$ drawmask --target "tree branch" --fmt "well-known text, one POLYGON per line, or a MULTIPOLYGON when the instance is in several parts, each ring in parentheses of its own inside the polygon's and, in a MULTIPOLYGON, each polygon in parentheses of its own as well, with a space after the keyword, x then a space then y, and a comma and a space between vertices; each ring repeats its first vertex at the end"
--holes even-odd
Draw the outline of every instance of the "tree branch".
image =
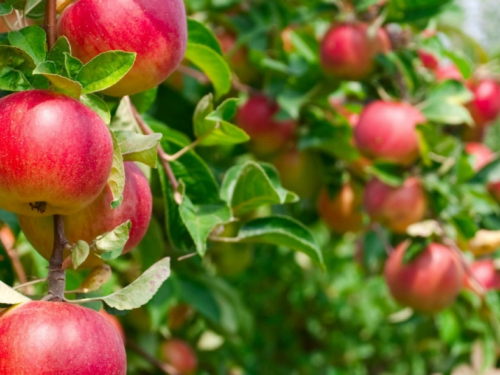
POLYGON ((49 263, 49 271, 48 278, 49 290, 48 295, 43 299, 49 301, 56 301, 60 302, 65 300, 64 295, 66 283, 66 275, 65 271, 62 267, 63 263, 63 255, 65 247, 68 242, 65 237, 64 230, 63 217, 60 215, 54 215, 54 242, 52 254, 49 263))
POLYGON ((57 35, 56 34, 56 20, 57 10, 56 12, 57 4, 57 0, 47 0, 46 5, 45 11, 44 28, 47 34, 47 42, 49 51, 55 43, 57 35))

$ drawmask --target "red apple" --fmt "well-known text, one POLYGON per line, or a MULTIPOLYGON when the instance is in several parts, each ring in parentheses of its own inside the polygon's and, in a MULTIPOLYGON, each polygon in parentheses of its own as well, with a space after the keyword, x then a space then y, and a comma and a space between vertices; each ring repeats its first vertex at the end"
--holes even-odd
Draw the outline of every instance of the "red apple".
POLYGON ((428 69, 430 70, 434 70, 438 67, 439 63, 439 62, 435 55, 432 53, 422 49, 419 49, 417 52, 421 61, 423 66, 428 69))
POLYGON ((189 374, 194 373, 198 365, 198 361, 197 357, 195 353, 189 344, 182 340, 178 339, 174 339, 164 342, 161 348, 162 354, 167 363, 171 364, 175 368, 182 374, 189 374))
POLYGON ((450 249, 440 244, 432 243, 425 248, 415 259, 408 263, 404 263, 404 254, 410 242, 403 242, 394 251, 387 260, 384 271, 385 280, 394 299, 399 303, 425 313, 435 313, 451 305, 463 287, 464 270, 456 254, 450 249))
POLYGON ((350 80, 360 80, 365 78, 371 74, 375 68, 375 57, 380 53, 384 53, 390 51, 390 42, 386 31, 382 28, 378 29, 376 35, 371 39, 368 34, 368 25, 365 23, 342 23, 340 24, 334 24, 326 34, 321 44, 320 51, 320 57, 322 65, 325 71, 341 79, 350 80))
POLYGON ((422 221, 424 219, 427 207, 427 201, 424 189, 423 189, 419 180, 413 176, 404 181, 403 185, 398 187, 394 187, 387 185, 375 178, 369 181, 365 188, 364 195, 363 206, 370 217, 375 221, 379 222, 393 231, 399 233, 404 233, 409 225, 422 221))
POLYGON ((320 216, 325 222, 331 230, 337 233, 358 232, 363 228, 362 201, 362 191, 356 186, 351 183, 345 183, 335 197, 331 197, 327 188, 323 188, 320 194, 317 205, 317 209, 320 216))
POLYGON ((498 116, 500 112, 500 87, 496 81, 486 79, 481 81, 476 84, 471 84, 470 88, 474 96, 473 100, 468 104, 468 108, 476 125, 480 127, 485 127, 490 122, 494 121, 498 116))
POLYGON ((477 171, 481 169, 489 163, 494 159, 494 153, 485 145, 480 143, 474 142, 469 142, 465 144, 465 152, 470 155, 474 156, 474 170, 477 171))
POLYGON ((448 64, 450 65, 439 65, 435 71, 436 78, 438 82, 441 82, 450 79, 452 80, 463 81, 463 76, 459 69, 453 64, 448 64))
POLYGON ((58 34, 68 38, 74 55, 85 63, 104 52, 118 50, 138 53, 133 67, 122 80, 104 92, 109 95, 116 96, 132 95, 155 87, 169 76, 183 59, 187 42, 187 23, 184 2, 180 0, 128 0, 112 1, 90 0, 77 0, 63 11, 58 21, 58 34))
POLYGON ((284 147, 293 137, 297 126, 295 120, 277 120, 273 117, 279 112, 279 108, 278 104, 264 96, 258 95, 250 98, 238 111, 236 117, 236 122, 251 138, 251 142, 250 146, 252 151, 259 156, 268 156, 275 153, 284 147))
POLYGON ((410 165, 419 157, 419 146, 418 137, 415 129, 416 125, 427 122, 425 118, 417 109, 406 103, 375 101, 368 105, 363 111, 357 124, 354 129, 354 136, 355 142, 361 153, 370 158, 388 161, 402 165, 410 165))
MULTIPOLYGON (((500 275, 498 271, 495 267, 494 263, 492 259, 485 259, 483 260, 476 261, 470 265, 471 271, 475 278, 487 291, 494 290, 500 290, 500 275)), ((464 281, 465 279, 465 285, 468 289, 475 290, 471 285, 470 277, 466 275, 464 281)))
POLYGON ((124 329, 117 317, 108 313, 104 310, 100 310, 99 313, 101 315, 114 327, 119 334, 121 338, 124 343, 126 342, 126 338, 124 329))
POLYGON ((31 90, 8 95, 0 100, 0 141, 1 145, 0 160, 0 208, 19 214, 39 217, 58 214, 65 215, 73 214, 87 206, 100 194, 108 179, 113 159, 113 149, 112 140, 107 126, 97 114, 87 107, 74 99, 53 92, 38 90, 31 90))
POLYGON ((69 303, 33 301, 21 304, 6 310, 0 314, 0 374, 23 375, 125 375, 127 366, 124 345, 117 331, 103 317, 93 310, 69 303))
MULTIPOLYGON (((63 217, 65 234, 70 244, 76 243, 79 239, 89 243, 100 235, 113 230, 117 226, 131 219, 132 224, 129 235, 129 239, 124 248, 123 253, 129 252, 141 241, 147 230, 151 216, 152 208, 152 197, 148 181, 138 166, 131 162, 125 162, 126 180, 122 204, 113 210, 110 205, 113 199, 111 190, 108 185, 93 203, 89 206, 75 214, 63 217)), ((53 241, 53 221, 51 217, 37 218, 25 216, 18 216, 21 228, 28 240, 41 255, 49 259, 52 251, 53 241)), ((92 253, 81 267, 92 267, 103 262, 103 261, 92 253)), ((70 253, 65 253, 66 257, 70 253)))

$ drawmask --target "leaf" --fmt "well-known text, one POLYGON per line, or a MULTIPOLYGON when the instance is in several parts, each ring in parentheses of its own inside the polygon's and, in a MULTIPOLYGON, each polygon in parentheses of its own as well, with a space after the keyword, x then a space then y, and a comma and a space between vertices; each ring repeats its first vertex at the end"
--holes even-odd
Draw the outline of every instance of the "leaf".
POLYGON ((110 175, 108 179, 108 183, 111 189, 113 197, 113 201, 111 202, 111 206, 113 209, 117 207, 121 204, 123 197, 123 192, 125 184, 125 171, 123 161, 123 159, 118 141, 112 131, 109 131, 112 137, 113 143, 113 160, 110 175))
POLYGON ((5 16, 13 12, 13 8, 12 5, 4 4, 0 3, 0 16, 5 16))
POLYGON ((206 242, 208 236, 216 226, 228 222, 231 218, 231 211, 225 203, 194 206, 187 195, 184 195, 182 202, 179 208, 180 215, 195 244, 197 251, 200 256, 204 256, 207 246, 206 242))
POLYGON ((56 73, 60 73, 64 70, 65 64, 66 59, 65 54, 70 54, 70 45, 68 39, 64 36, 60 36, 52 47, 50 51, 47 56, 47 61, 50 61, 54 63, 56 68, 56 73))
POLYGON ((129 131, 117 131, 115 133, 124 161, 135 161, 140 162, 153 168, 156 168, 158 144, 162 137, 161 134, 156 133, 148 135, 144 135, 129 131))
POLYGON ((116 258, 122 253, 123 249, 129 238, 129 234, 131 226, 131 221, 127 220, 126 222, 121 224, 112 231, 102 235, 97 238, 93 243, 93 249, 97 256, 104 260, 111 260, 116 258))
POLYGON ((83 67, 84 65, 81 61, 67 53, 68 52, 63 52, 64 58, 64 67, 66 75, 70 78, 75 79, 83 67))
POLYGON ((23 91, 31 89, 31 85, 30 84, 22 72, 18 70, 13 69, 9 67, 4 67, 0 69, 0 90, 9 91, 23 91))
POLYGON ((429 100, 441 100, 446 101, 450 103, 463 104, 467 103, 473 99, 473 95, 471 91, 466 88, 462 83, 455 80, 447 80, 430 90, 428 97, 429 100))
POLYGON ((453 125, 459 125, 464 123, 469 124, 473 124, 473 120, 469 112, 466 108, 461 105, 456 104, 443 101, 427 101, 421 109, 422 114, 430 121, 446 124, 453 125))
POLYGON ((8 39, 11 45, 19 48, 27 53, 37 65, 45 61, 47 51, 46 40, 46 35, 44 30, 38 26, 30 26, 17 31, 11 31, 8 35, 8 39))
POLYGON ((137 279, 129 285, 121 290, 103 298, 101 300, 107 305, 118 310, 131 310, 144 305, 154 296, 165 280, 167 280, 170 275, 170 258, 167 257, 162 259, 147 270, 137 279))
POLYGON ((82 87, 80 83, 72 80, 56 73, 57 69, 55 63, 49 61, 39 64, 33 72, 36 76, 37 74, 42 75, 47 78, 50 82, 54 91, 62 93, 73 98, 78 99, 82 92, 82 87))
POLYGON ((105 101, 98 96, 94 94, 86 94, 80 96, 79 100, 85 105, 97 113, 106 124, 109 125, 111 120, 111 117, 109 109, 105 101))
POLYGON ((381 161, 376 161, 371 165, 366 168, 368 172, 375 176, 381 181, 388 185, 395 187, 403 185, 405 178, 404 169, 399 165, 393 163, 381 161))
POLYGON ((228 93, 231 87, 231 72, 229 66, 222 56, 209 47, 199 44, 188 43, 185 55, 185 58, 189 60, 204 72, 213 84, 216 96, 217 99, 228 93))
POLYGON ((25 16, 29 18, 36 19, 43 19, 45 12, 45 10, 46 0, 26 0, 26 2, 24 12, 25 16))
POLYGON ((29 55, 24 51, 19 48, 13 46, 7 45, 0 45, 0 67, 8 67, 15 68, 25 73, 30 74, 36 67, 36 65, 30 55, 29 55))
POLYGON ((132 67, 135 61, 136 54, 122 51, 109 51, 101 54, 95 57, 81 68, 76 77, 76 80, 82 84, 84 94, 86 94, 104 90, 112 86, 121 80, 128 72, 132 67))
POLYGON ((92 268, 91 270, 79 287, 78 290, 85 294, 99 289, 110 279, 112 275, 112 271, 110 266, 106 264, 102 264, 92 268))
POLYGON ((191 18, 188 18, 187 22, 188 24, 188 43, 195 44, 203 45, 210 48, 216 52, 220 55, 222 55, 222 51, 219 43, 217 39, 210 29, 202 23, 191 18))
POLYGON ((237 238, 245 242, 249 242, 266 243, 274 245, 287 247, 294 250, 302 252, 310 257, 314 261, 323 265, 323 255, 316 240, 309 230, 301 223, 289 217, 281 216, 272 216, 270 217, 259 218, 245 224, 239 231, 237 238))
POLYGON ((416 237, 412 239, 410 244, 405 251, 403 258, 403 264, 409 264, 420 255, 420 253, 426 249, 432 241, 429 237, 416 237))
POLYGON ((138 113, 143 113, 147 111, 154 103, 157 97, 158 87, 154 88, 146 91, 130 96, 130 98, 138 113))
POLYGON ((90 246, 84 241, 79 240, 73 248, 71 254, 72 263, 75 270, 86 260, 90 252, 90 246))
POLYGON ((2 304, 13 305, 25 302, 31 301, 31 299, 19 293, 15 290, 9 286, 4 283, 0 280, 0 303, 2 304))
POLYGON ((272 165, 264 163, 259 164, 255 162, 248 162, 241 165, 237 165, 231 168, 226 174, 223 181, 220 192, 221 199, 229 203, 235 213, 241 214, 252 210, 260 206, 267 205, 291 203, 295 202, 299 199, 297 195, 283 188, 280 183, 278 174, 276 170, 272 165))

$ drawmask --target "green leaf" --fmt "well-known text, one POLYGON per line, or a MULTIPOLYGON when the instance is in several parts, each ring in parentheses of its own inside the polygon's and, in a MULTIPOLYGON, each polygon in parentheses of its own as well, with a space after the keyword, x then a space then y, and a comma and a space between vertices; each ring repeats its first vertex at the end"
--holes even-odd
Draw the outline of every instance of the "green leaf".
POLYGON ((84 66, 82 62, 68 53, 67 52, 63 52, 64 58, 64 67, 66 75, 70 78, 75 79, 80 71, 83 67, 84 66))
POLYGON ((221 199, 229 203, 235 214, 241 214, 252 210, 258 207, 265 205, 292 203, 298 201, 298 196, 282 187, 279 180, 279 176, 276 170, 272 165, 263 163, 259 164, 251 161, 241 165, 237 165, 231 168, 226 174, 223 181, 220 192, 221 199))
POLYGON ((104 260, 111 260, 116 258, 121 255, 123 249, 129 238, 129 234, 131 226, 131 221, 129 220, 115 228, 111 231, 98 237, 93 243, 93 249, 97 256, 98 256, 104 260))
POLYGON ((185 58, 189 60, 204 72, 213 84, 216 96, 217 99, 228 93, 231 88, 231 72, 229 66, 222 56, 209 47, 199 44, 188 43, 185 55, 185 58))
POLYGON ((47 51, 46 40, 46 34, 44 30, 38 26, 30 26, 17 31, 11 31, 8 35, 8 39, 11 45, 19 48, 31 56, 33 60, 37 65, 45 61, 47 51))
POLYGON ((108 179, 108 183, 111 189, 113 197, 113 201, 111 202, 111 206, 113 209, 117 207, 121 204, 123 197, 123 192, 125 184, 125 171, 123 161, 123 159, 118 141, 112 131, 110 131, 113 141, 113 160, 112 167, 110 175, 108 179))
POLYGON ((436 100, 445 101, 450 103, 463 104, 467 103, 473 99, 473 95, 471 91, 466 88, 462 83, 455 80, 446 80, 440 84, 429 91, 428 96, 428 100, 436 100))
POLYGON ((70 54, 70 45, 68 40, 64 35, 58 38, 56 42, 52 47, 50 51, 47 56, 47 61, 51 61, 55 64, 56 70, 54 73, 60 73, 64 70, 65 64, 66 59, 65 54, 70 54))
POLYGON ((12 5, 4 4, 0 3, 0 16, 5 16, 13 12, 13 8, 12 5))
POLYGON ((161 134, 156 133, 148 135, 144 135, 129 131, 117 131, 115 133, 124 161, 135 161, 140 162, 153 168, 156 168, 158 145, 162 137, 161 134))
POLYGON ((7 45, 0 45, 0 67, 9 67, 20 70, 24 73, 30 74, 37 67, 30 55, 21 49, 13 46, 7 45))
POLYGON ((250 242, 265 243, 274 245, 287 247, 294 250, 302 252, 310 257, 314 261, 323 265, 323 255, 316 240, 309 230, 301 223, 289 217, 281 216, 272 216, 270 217, 259 218, 245 224, 239 231, 237 238, 245 242, 250 242))
POLYGON ((203 45, 210 48, 216 52, 220 55, 222 55, 222 51, 217 39, 210 29, 202 23, 191 18, 188 18, 188 43, 195 44, 203 45))
POLYGON ((367 171, 377 177, 381 181, 388 185, 395 187, 401 186, 404 182, 405 178, 404 169, 399 165, 393 163, 381 161, 376 161, 368 167, 367 166, 367 171))
POLYGON ((24 9, 26 3, 26 0, 7 0, 3 3, 10 5, 15 9, 21 10, 25 10, 24 9))
POLYGON ((91 93, 104 90, 112 86, 121 80, 128 72, 132 67, 135 61, 136 54, 122 51, 109 51, 101 54, 97 56, 81 68, 76 77, 76 80, 82 84, 84 94, 91 93))
POLYGON ((165 281, 170 275, 170 258, 163 258, 146 271, 137 279, 129 285, 121 290, 101 299, 106 305, 118 310, 131 310, 144 305, 152 298, 165 281))
POLYGON ((90 247, 85 241, 79 240, 73 248, 71 254, 72 263, 75 270, 86 260, 90 252, 90 247))
POLYGON ((472 63, 468 57, 464 54, 459 51, 445 51, 445 56, 452 60, 455 65, 459 70, 464 78, 465 79, 469 79, 473 71, 472 63))
POLYGON ((80 83, 72 80, 56 73, 57 69, 55 63, 48 61, 40 64, 37 67, 33 72, 34 75, 42 75, 49 80, 54 91, 59 92, 76 99, 80 98, 82 91, 82 87, 80 83))
POLYGON ((26 17, 34 19, 38 19, 40 20, 44 18, 45 12, 46 0, 26 0, 25 9, 24 8, 24 13, 26 17))
POLYGON ((86 94, 80 96, 79 100, 85 105, 97 113, 106 124, 109 125, 111 120, 111 117, 109 109, 105 101, 98 96, 94 94, 86 94))
POLYGON ((469 124, 473 124, 473 120, 469 112, 466 108, 461 105, 444 101, 426 101, 425 104, 421 110, 422 114, 426 117, 427 120, 439 123, 447 124, 452 125, 459 125, 464 123, 469 124))
POLYGON ((15 305, 20 303, 27 302, 31 301, 31 299, 19 293, 15 290, 1 281, 0 282, 0 304, 15 305))
POLYGON ((417 258, 429 245, 432 242, 430 238, 418 237, 412 238, 412 239, 410 244, 405 251, 403 258, 403 263, 408 264, 417 258))
POLYGON ((158 88, 156 87, 146 91, 130 96, 130 98, 138 113, 143 113, 147 111, 153 105, 155 101, 157 96, 158 88))
POLYGON ((18 70, 13 69, 9 67, 4 67, 0 69, 0 90, 7 91, 23 91, 31 89, 31 85, 30 84, 22 72, 18 70))
POLYGON ((200 256, 204 256, 207 246, 206 242, 208 236, 216 226, 228 222, 231 218, 231 211, 226 203, 194 206, 187 195, 184 195, 182 202, 179 208, 180 215, 185 225, 194 241, 197 251, 200 256))

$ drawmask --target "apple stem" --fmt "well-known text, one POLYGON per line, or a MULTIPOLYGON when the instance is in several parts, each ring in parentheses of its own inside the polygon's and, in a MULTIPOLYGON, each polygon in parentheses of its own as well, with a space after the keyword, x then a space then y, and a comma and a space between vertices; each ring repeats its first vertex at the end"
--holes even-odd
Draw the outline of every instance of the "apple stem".
POLYGON ((63 218, 61 215, 54 215, 54 242, 52 254, 49 263, 49 273, 47 278, 48 280, 49 290, 48 294, 43 300, 50 301, 60 302, 65 300, 64 295, 66 283, 66 271, 62 268, 63 262, 63 256, 64 250, 68 242, 65 237, 63 218))
POLYGON ((45 11, 44 28, 47 34, 47 42, 49 51, 56 42, 56 30, 57 0, 47 0, 46 5, 45 11))

